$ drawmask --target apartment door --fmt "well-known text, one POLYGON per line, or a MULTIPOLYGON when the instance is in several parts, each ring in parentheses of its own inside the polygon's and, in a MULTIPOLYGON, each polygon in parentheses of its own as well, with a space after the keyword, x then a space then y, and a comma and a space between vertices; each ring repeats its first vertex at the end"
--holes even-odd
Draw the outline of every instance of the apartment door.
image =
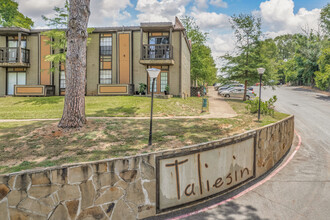
POLYGON ((14 95, 14 85, 26 85, 26 73, 24 72, 8 72, 7 83, 7 95, 14 95))
MULTIPOLYGON (((168 84, 168 69, 162 69, 160 73, 155 81, 154 88, 154 93, 156 94, 160 94, 164 93, 165 89, 168 84)), ((148 93, 151 93, 152 91, 152 79, 148 77, 148 93)))

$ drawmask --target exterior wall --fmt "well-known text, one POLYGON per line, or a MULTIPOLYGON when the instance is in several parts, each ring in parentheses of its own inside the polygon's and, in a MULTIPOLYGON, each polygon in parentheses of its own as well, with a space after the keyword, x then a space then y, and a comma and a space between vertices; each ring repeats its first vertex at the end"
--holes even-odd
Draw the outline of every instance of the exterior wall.
MULTIPOLYGON (((5 96, 6 92, 6 68, 0 67, 0 96, 5 96)), ((6 47, 6 37, 4 36, 0 36, 0 47, 6 47)))
POLYGON ((182 47, 181 56, 181 89, 182 87, 181 95, 191 96, 190 91, 191 84, 190 73, 190 52, 186 41, 182 33, 181 42, 182 47))
MULTIPOLYGON (((43 85, 50 85, 51 83, 51 72, 50 70, 52 66, 51 67, 51 62, 45 60, 45 58, 46 56, 51 54, 52 53, 51 48, 52 47, 45 42, 50 38, 44 35, 40 35, 40 84, 43 85)), ((31 62, 30 60, 30 64, 31 66, 31 62)), ((34 49, 38 47, 33 48, 34 49)))
POLYGON ((0 66, 0 97, 3 96, 5 96, 6 92, 6 68, 1 68, 0 66))
MULTIPOLYGON (((237 158, 228 157, 224 163, 231 166, 240 168, 235 159, 243 157, 241 161, 254 161, 253 179, 259 177, 277 164, 290 149, 294 134, 294 118, 291 116, 283 120, 260 129, 216 141, 170 150, 131 157, 106 160, 102 161, 69 165, 41 170, 24 171, 10 174, 0 175, 0 219, 97 219, 140 219, 157 215, 157 189, 163 186, 159 186, 159 160, 170 158, 184 159, 184 155, 196 153, 224 146, 230 148, 252 136, 254 137, 254 154, 245 154, 241 152, 237 158)), ((219 164, 217 154, 213 154, 208 162, 210 164, 214 161, 219 164)), ((166 193, 177 186, 166 186, 162 196, 166 197, 166 193)), ((188 172, 181 172, 180 176, 182 183, 188 172)), ((196 170, 186 165, 185 171, 196 170)), ((234 181, 236 173, 231 175, 231 180, 234 181)), ((243 187, 247 181, 236 187, 243 187)), ((216 185, 222 184, 220 179, 216 185)), ((166 172, 173 172, 172 168, 166 172)), ((184 165, 180 165, 180 171, 184 165)), ((226 180, 229 175, 225 174, 226 180)), ((196 188, 199 183, 195 183, 196 188)))
POLYGON ((180 93, 180 40, 181 42, 180 35, 180 31, 176 31, 172 32, 172 37, 173 53, 174 65, 172 66, 170 66, 169 75, 169 82, 170 94, 177 96, 178 96, 182 95, 180 93))
POLYGON ((116 47, 117 43, 117 35, 118 34, 114 33, 112 35, 112 84, 118 84, 117 79, 118 79, 117 74, 117 45, 116 47))
MULTIPOLYGON (((147 66, 140 64, 141 52, 141 33, 136 31, 134 32, 133 33, 133 78, 134 90, 137 91, 139 90, 139 85, 140 83, 144 83, 147 84, 147 70, 146 72, 147 66)), ((147 42, 148 35, 145 31, 143 34, 143 40, 147 42)))
POLYGON ((91 39, 87 47, 87 89, 86 94, 89 95, 97 95, 97 86, 99 83, 99 72, 100 66, 99 61, 100 63, 99 52, 99 34, 90 34, 89 36, 91 39))
MULTIPOLYGON (((30 51, 30 67, 26 69, 26 81, 27 79, 26 85, 38 85, 39 83, 39 52, 38 50, 39 46, 39 42, 38 35, 27 36, 27 49, 31 50, 30 51)), ((50 85, 50 82, 49 84, 46 85, 50 85)), ((51 73, 46 73, 49 74, 51 73)), ((50 79, 50 74, 49 77, 50 79)))

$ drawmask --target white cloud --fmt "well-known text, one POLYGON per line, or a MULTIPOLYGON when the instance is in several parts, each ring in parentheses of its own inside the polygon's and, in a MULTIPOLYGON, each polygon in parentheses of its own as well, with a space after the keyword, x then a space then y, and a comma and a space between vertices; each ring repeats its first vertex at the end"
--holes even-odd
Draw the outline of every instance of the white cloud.
MULTIPOLYGON (((129 0, 91 0, 90 5, 91 9, 91 13, 89 21, 89 26, 115 26, 119 25, 119 22, 125 19, 130 18, 131 15, 125 10, 128 7, 134 7, 129 0)), ((25 15, 31 18, 35 21, 35 28, 46 27, 40 15, 44 15, 47 17, 53 17, 54 13, 53 8, 56 7, 64 8, 65 0, 16 0, 19 4, 19 10, 25 15)))
POLYGON ((219 57, 224 55, 227 53, 231 53, 235 48, 235 37, 233 33, 224 34, 220 34, 215 32, 211 32, 209 36, 209 40, 207 43, 207 44, 212 50, 212 54, 218 68, 222 67, 224 63, 223 62, 219 57))
POLYGON ((320 15, 320 9, 314 9, 309 11, 304 8, 299 9, 298 13, 294 14, 294 2, 291 0, 269 0, 271 1, 262 2, 260 5, 260 12, 257 12, 262 18, 265 29, 267 29, 270 35, 274 36, 286 33, 291 33, 289 34, 301 32, 302 28, 314 29, 314 30, 318 28, 318 22, 320 15))
POLYGON ((201 8, 205 9, 208 8, 208 0, 195 0, 195 6, 196 4, 197 8, 201 8))
POLYGON ((37 28, 46 27, 41 17, 41 15, 45 15, 47 17, 51 17, 54 15, 53 8, 56 7, 64 7, 65 1, 66 0, 41 0, 43 1, 37 0, 16 0, 19 4, 19 11, 26 16, 27 16, 32 19, 35 23, 35 27, 37 28))
POLYGON ((135 9, 141 13, 137 15, 137 17, 139 22, 169 21, 173 21, 175 16, 182 17, 186 12, 185 6, 189 3, 190 0, 159 0, 161 1, 155 0, 138 0, 137 4, 135 9))
POLYGON ((89 22, 90 26, 116 26, 120 25, 120 21, 122 21, 131 17, 130 13, 125 10, 129 7, 133 7, 132 3, 128 0, 92 0, 90 4, 91 4, 91 14, 89 22))
POLYGON ((211 5, 219 7, 226 8, 228 7, 228 4, 222 0, 211 0, 210 3, 211 5))
MULTIPOLYGON (((227 15, 223 14, 218 14, 214 12, 205 12, 195 11, 190 14, 196 19, 197 24, 201 27, 201 29, 207 32, 209 32, 210 29, 226 29, 230 28, 229 18, 231 18, 227 15)), ((222 30, 217 30, 220 31, 222 30)))

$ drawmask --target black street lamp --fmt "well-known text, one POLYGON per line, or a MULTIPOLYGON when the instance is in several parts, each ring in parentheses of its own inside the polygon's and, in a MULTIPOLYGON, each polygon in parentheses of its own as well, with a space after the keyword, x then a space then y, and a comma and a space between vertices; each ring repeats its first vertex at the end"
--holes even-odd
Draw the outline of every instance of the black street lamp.
POLYGON ((260 81, 259 85, 260 89, 259 90, 259 102, 258 117, 258 121, 260 121, 260 111, 261 95, 261 88, 262 76, 265 70, 264 68, 257 68, 258 73, 260 77, 260 81))
POLYGON ((149 73, 149 78, 152 79, 152 90, 151 103, 151 107, 150 124, 149 137, 149 141, 148 146, 151 146, 152 144, 152 124, 153 108, 153 102, 154 90, 154 86, 155 80, 159 74, 160 72, 160 70, 155 68, 149 68, 148 70, 147 68, 148 75, 149 73))

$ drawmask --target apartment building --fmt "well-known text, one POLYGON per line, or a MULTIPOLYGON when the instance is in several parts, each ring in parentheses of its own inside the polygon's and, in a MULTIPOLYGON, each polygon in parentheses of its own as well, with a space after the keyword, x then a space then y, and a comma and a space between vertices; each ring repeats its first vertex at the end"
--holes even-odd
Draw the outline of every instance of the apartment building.
MULTIPOLYGON (((147 93, 151 92, 150 82, 146 69, 152 67, 161 69, 154 90, 155 94, 163 94, 166 86, 169 86, 169 93, 175 96, 190 96, 190 61, 191 47, 184 28, 179 19, 175 17, 175 23, 167 22, 160 22, 142 23, 138 26, 122 27, 96 27, 90 36, 90 41, 87 47, 87 72, 86 95, 134 95, 139 89, 139 83, 147 84, 147 93)), ((45 60, 45 56, 58 52, 46 43, 48 37, 43 34, 45 30, 14 28, 6 28, 0 27, 0 96, 28 96, 65 95, 65 66, 52 63, 45 60)))

